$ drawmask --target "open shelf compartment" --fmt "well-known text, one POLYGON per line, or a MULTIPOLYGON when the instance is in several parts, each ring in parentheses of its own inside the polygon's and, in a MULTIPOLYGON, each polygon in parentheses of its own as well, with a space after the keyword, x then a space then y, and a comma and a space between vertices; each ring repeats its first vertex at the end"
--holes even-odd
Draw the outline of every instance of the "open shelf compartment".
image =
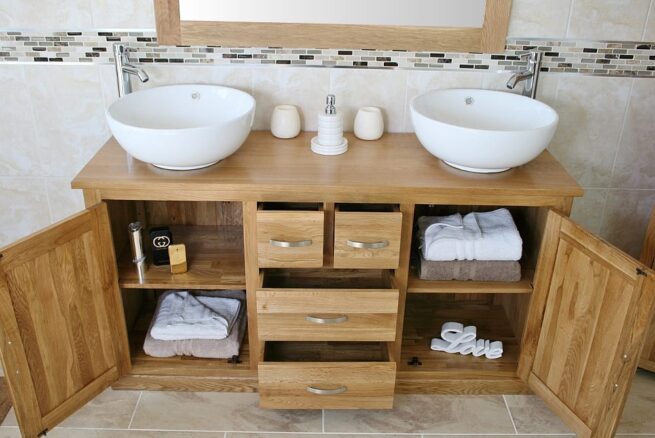
POLYGON ((431 378, 456 379, 515 378, 520 354, 519 339, 514 332, 522 327, 511 323, 506 308, 494 295, 477 295, 479 294, 442 296, 421 294, 407 296, 401 358, 399 371, 418 375, 429 372, 431 378), (494 359, 434 351, 430 349, 431 340, 439 335, 444 322, 458 322, 463 324, 477 326, 477 338, 503 342, 504 354, 500 359, 494 359))
POLYGON ((238 364, 229 359, 209 359, 186 356, 177 356, 165 358, 152 357, 146 354, 143 349, 144 341, 155 311, 157 291, 149 291, 148 293, 139 295, 141 302, 135 321, 128 335, 129 336, 132 367, 131 374, 138 375, 167 376, 223 377, 229 377, 250 376, 252 373, 250 369, 250 360, 247 330, 239 351, 238 364))

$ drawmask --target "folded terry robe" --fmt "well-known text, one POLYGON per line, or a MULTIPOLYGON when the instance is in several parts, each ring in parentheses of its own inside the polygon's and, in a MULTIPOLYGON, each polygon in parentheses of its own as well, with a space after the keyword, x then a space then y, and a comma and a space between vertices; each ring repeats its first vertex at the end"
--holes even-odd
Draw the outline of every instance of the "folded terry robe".
POLYGON ((155 315, 153 324, 150 334, 154 339, 172 341, 176 340, 197 339, 223 339, 228 336, 239 313, 241 304, 238 299, 204 296, 195 296, 186 291, 180 292, 170 291, 163 294, 160 298, 158 311, 155 315))
POLYGON ((426 261, 421 254, 420 259, 420 278, 424 280, 460 280, 518 282, 521 278, 521 267, 519 262, 513 261, 426 261))
POLYGON ((444 217, 420 217, 419 222, 419 234, 422 239, 421 249, 424 259, 430 261, 474 260, 509 261, 519 261, 522 254, 522 240, 510 213, 507 209, 503 208, 494 211, 482 213, 472 212, 461 218, 460 214, 444 217))
MULTIPOLYGON (((233 291, 213 291, 203 292, 203 295, 208 296, 230 298, 239 300, 241 302, 240 311, 233 328, 227 338, 219 340, 197 339, 170 341, 163 341, 152 338, 149 330, 144 343, 144 352, 149 355, 155 357, 193 356, 201 358, 222 359, 230 358, 235 355, 239 355, 240 346, 246 332, 247 319, 246 315, 245 292, 235 290, 233 291)), ((154 325, 154 317, 150 327, 154 325)))

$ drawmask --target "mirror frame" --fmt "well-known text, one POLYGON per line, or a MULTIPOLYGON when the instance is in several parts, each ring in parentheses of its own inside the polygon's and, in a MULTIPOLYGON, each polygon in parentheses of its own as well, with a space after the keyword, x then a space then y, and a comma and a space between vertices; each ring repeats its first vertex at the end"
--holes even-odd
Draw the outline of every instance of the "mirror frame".
POLYGON ((487 0, 483 28, 390 26, 376 25, 301 24, 281 23, 180 21, 179 0, 154 0, 158 43, 164 45, 217 45, 229 47, 277 47, 300 48, 351 48, 387 50, 468 52, 491 53, 504 51, 509 21, 512 0, 487 0))

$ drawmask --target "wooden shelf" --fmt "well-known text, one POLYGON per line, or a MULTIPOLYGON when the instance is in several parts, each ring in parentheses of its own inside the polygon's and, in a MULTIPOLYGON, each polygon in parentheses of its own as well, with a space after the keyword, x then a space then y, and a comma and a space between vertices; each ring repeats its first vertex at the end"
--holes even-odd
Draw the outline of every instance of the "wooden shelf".
POLYGON ((419 375, 429 372, 430 378, 449 379, 471 379, 500 378, 515 379, 519 356, 519 346, 508 319, 502 306, 496 305, 458 302, 436 301, 429 295, 408 295, 403 337, 401 360, 399 371, 403 374, 412 374, 419 375), (441 324, 452 321, 476 326, 478 337, 494 341, 503 341, 504 355, 500 359, 491 360, 481 357, 466 356, 434 351, 430 349, 431 338, 440 336, 441 324), (415 367, 407 363, 417 356, 422 365, 415 367))
POLYGON ((534 271, 529 269, 523 271, 521 280, 517 282, 494 282, 472 281, 437 281, 423 280, 418 277, 418 273, 414 269, 410 271, 408 283, 408 293, 446 293, 450 294, 487 293, 493 294, 497 293, 514 294, 512 293, 521 294, 532 293, 533 289, 533 281, 534 271))
POLYGON ((165 376, 218 377, 250 377, 253 373, 250 369, 249 345, 246 332, 240 351, 240 364, 228 363, 228 359, 207 359, 184 356, 179 356, 167 358, 158 358, 147 355, 143 349, 143 344, 154 313, 154 302, 148 302, 138 317, 130 334, 130 347, 132 362, 131 374, 138 375, 165 376))
POLYGON ((181 274, 171 275, 169 266, 155 266, 149 263, 145 276, 145 283, 139 283, 137 274, 129 254, 124 254, 120 257, 119 266, 119 284, 121 288, 135 289, 245 289, 245 275, 243 247, 243 232, 241 226, 171 226, 174 243, 185 243, 188 262, 188 272, 181 274))

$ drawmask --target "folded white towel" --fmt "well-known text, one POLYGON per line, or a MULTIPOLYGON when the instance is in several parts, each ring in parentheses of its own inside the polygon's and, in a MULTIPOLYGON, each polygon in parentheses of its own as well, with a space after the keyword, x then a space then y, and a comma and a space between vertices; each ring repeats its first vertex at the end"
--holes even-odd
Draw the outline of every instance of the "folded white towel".
POLYGON ((424 230, 422 248, 424 260, 433 261, 476 260, 514 261, 520 260, 522 255, 522 240, 510 213, 507 209, 503 208, 491 212, 479 213, 470 213, 462 218, 460 214, 444 217, 422 217, 419 221, 419 227, 424 230), (461 227, 457 226, 461 218, 461 227))
POLYGON ((166 293, 167 295, 162 298, 160 307, 151 330, 151 335, 154 339, 168 341, 195 339, 225 339, 229 334, 239 314, 241 304, 240 300, 228 298, 201 296, 195 296, 187 292, 178 292, 172 291, 166 293))

